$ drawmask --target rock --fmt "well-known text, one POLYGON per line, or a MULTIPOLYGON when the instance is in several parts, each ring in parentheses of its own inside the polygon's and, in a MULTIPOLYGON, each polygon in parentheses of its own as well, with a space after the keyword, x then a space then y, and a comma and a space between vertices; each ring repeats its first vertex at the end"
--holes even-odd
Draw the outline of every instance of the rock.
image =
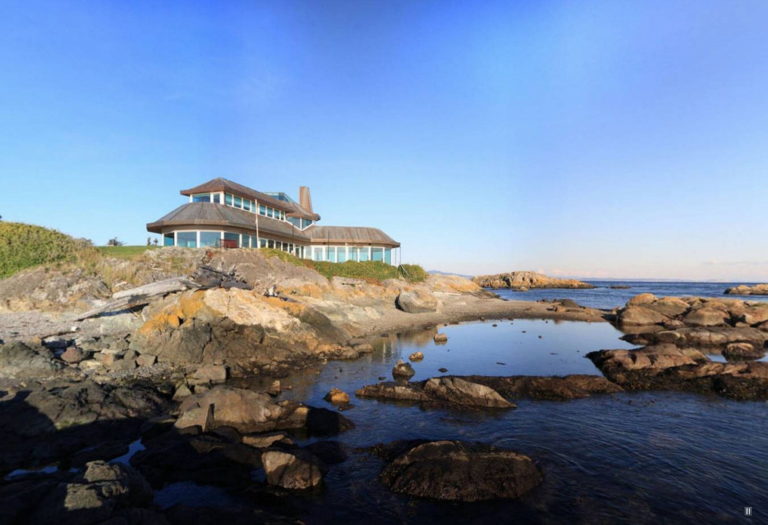
POLYGON ((722 352, 723 356, 730 361, 748 360, 759 359, 765 356, 765 352, 764 348, 757 348, 750 343, 741 342, 728 344, 722 352))
POLYGON ((426 292, 420 291, 403 291, 396 297, 396 306, 401 310, 408 313, 425 313, 437 311, 438 305, 437 299, 432 295, 426 292))
POLYGON ((663 297, 658 299, 652 303, 643 305, 647 308, 651 309, 669 317, 675 317, 684 314, 691 306, 685 301, 676 297, 663 297))
POLYGON ((539 273, 528 271, 517 271, 513 272, 491 275, 485 275, 477 276, 472 279, 478 285, 485 288, 510 288, 522 291, 534 288, 553 288, 576 289, 594 288, 594 286, 584 282, 573 279, 562 279, 550 277, 539 273))
POLYGON ((136 362, 139 367, 150 367, 155 364, 157 360, 157 356, 146 354, 142 354, 144 355, 140 355, 136 358, 136 362))
POLYGON ((336 388, 332 388, 323 398, 333 404, 342 405, 348 404, 350 402, 350 398, 348 394, 336 388))
POLYGON ((189 379, 189 384, 196 385, 210 383, 222 383, 226 381, 227 377, 227 370, 225 366, 221 365, 205 365, 198 367, 189 379))
POLYGON ((270 447, 276 443, 282 443, 288 445, 293 444, 292 440, 288 438, 286 434, 282 433, 270 433, 266 434, 260 434, 246 435, 242 437, 242 443, 255 448, 266 448, 270 447))
POLYGON ((360 343, 362 344, 357 344, 352 347, 355 352, 359 354, 366 354, 373 353, 374 349, 372 345, 369 343, 360 343))
POLYGON ((289 451, 271 450, 264 451, 261 457, 268 483, 288 489, 302 490, 317 486, 322 482, 323 476, 322 471, 324 467, 319 460, 310 453, 299 449, 289 451))
POLYGON ((84 355, 82 351, 78 348, 73 346, 66 349, 60 356, 61 359, 66 362, 71 364, 78 363, 84 359, 84 355))
POLYGON ((726 325, 726 321, 729 317, 728 313, 722 310, 708 307, 704 307, 693 311, 686 315, 684 319, 684 322, 689 325, 706 327, 726 325))
POLYGON ((173 397, 173 401, 180 401, 192 395, 192 391, 190 389, 187 384, 181 384, 175 391, 173 397))
POLYGON ((646 305, 656 302, 657 298, 654 294, 650 293, 643 293, 637 295, 633 297, 627 302, 627 306, 631 306, 646 305))
POLYGON ((402 384, 391 382, 386 382, 373 385, 364 386, 356 391, 357 397, 366 398, 411 401, 421 402, 431 400, 430 396, 425 393, 421 385, 414 383, 402 384))
POLYGON ((435 441, 417 445, 396 457, 385 467, 380 476, 381 481, 395 492, 421 497, 453 501, 470 502, 502 498, 517 498, 539 485, 543 479, 542 474, 531 458, 509 450, 501 449, 480 443, 469 443, 457 441, 435 441))
POLYGON ((725 294, 748 295, 768 295, 768 284, 757 284, 752 286, 744 285, 739 285, 735 287, 727 288, 724 292, 725 294))
POLYGON ((618 318, 620 324, 625 325, 650 325, 661 324, 668 320, 668 317, 661 313, 651 309, 647 306, 629 305, 619 313, 618 318))
POLYGON ((438 333, 434 335, 433 339, 436 344, 443 344, 447 343, 448 339, 447 335, 443 333, 438 333))
POLYGON ((439 372, 444 373, 448 372, 448 369, 443 367, 442 367, 438 369, 439 372))
POLYGON ((422 352, 418 351, 409 355, 409 360, 413 362, 418 361, 420 361, 424 359, 424 355, 422 352))
POLYGON ((21 342, 11 342, 4 344, 0 344, 0 377, 13 378, 29 378, 50 377, 63 367, 62 363, 55 360, 52 351, 38 344, 34 345, 21 342))
POLYGON ((399 359, 398 361, 392 370, 392 374, 395 379, 404 379, 408 380, 415 375, 415 371, 411 365, 399 359))
POLYGON ((509 376, 505 377, 487 376, 466 376, 461 379, 488 386, 507 398, 521 397, 542 400, 567 400, 585 398, 595 394, 609 394, 622 392, 623 388, 601 376, 576 374, 564 376, 509 376))
POLYGON ((670 344, 661 344, 634 350, 604 350, 591 352, 586 355, 610 380, 622 383, 621 377, 624 372, 636 370, 657 371, 672 367, 695 364, 708 361, 706 357, 698 350, 693 348, 679 348, 670 344))
POLYGON ((282 390, 281 383, 282 382, 278 379, 274 379, 267 390, 267 393, 272 396, 276 396, 280 394, 282 390))
POLYGON ((472 383, 456 377, 442 377, 429 379, 424 385, 423 389, 428 396, 454 404, 468 406, 488 408, 515 408, 515 405, 506 400, 491 388, 477 383, 472 383))

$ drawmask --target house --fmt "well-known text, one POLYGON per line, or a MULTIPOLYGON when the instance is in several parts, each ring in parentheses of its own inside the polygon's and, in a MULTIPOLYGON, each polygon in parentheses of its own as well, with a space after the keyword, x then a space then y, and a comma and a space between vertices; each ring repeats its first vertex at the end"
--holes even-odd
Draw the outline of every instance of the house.
POLYGON ((321 261, 339 262, 352 261, 381 261, 392 265, 398 260, 400 244, 378 228, 364 227, 328 226, 319 225, 320 217, 313 209, 309 187, 300 187, 298 203, 283 192, 260 192, 224 178, 217 178, 179 193, 189 198, 187 202, 156 221, 147 224, 147 231, 163 235, 163 246, 247 248, 274 248, 288 252, 298 257, 321 261))

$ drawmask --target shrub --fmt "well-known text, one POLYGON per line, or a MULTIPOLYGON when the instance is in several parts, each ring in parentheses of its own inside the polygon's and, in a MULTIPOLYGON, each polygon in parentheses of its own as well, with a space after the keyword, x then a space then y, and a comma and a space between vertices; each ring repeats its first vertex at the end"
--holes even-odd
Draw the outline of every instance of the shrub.
POLYGON ((5 278, 23 269, 45 263, 74 260, 82 254, 95 252, 89 241, 73 238, 58 231, 38 226, 11 222, 1 222, 0 227, 0 278, 5 278))

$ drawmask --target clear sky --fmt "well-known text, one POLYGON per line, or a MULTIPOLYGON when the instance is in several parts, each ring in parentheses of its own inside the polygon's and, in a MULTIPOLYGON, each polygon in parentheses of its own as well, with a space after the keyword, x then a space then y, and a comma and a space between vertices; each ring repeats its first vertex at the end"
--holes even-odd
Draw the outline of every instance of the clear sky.
POLYGON ((297 192, 298 185, 310 185, 314 203, 325 224, 378 226, 403 244, 403 260, 434 269, 472 274, 527 269, 569 276, 755 280, 768 280, 768 4, 765 0, 395 1, 139 1, 41 2, 26 0, 0 3, 0 214, 7 220, 41 224, 103 244, 114 235, 131 245, 146 242, 146 225, 184 202, 178 191, 221 175, 264 191, 297 192))

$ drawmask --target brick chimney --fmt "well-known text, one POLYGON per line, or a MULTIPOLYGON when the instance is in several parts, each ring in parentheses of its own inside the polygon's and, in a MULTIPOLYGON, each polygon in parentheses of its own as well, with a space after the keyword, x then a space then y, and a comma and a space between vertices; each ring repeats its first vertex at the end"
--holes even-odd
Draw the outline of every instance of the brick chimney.
POLYGON ((299 191, 299 203, 307 212, 313 213, 311 197, 310 191, 309 187, 304 186, 300 186, 299 191))

